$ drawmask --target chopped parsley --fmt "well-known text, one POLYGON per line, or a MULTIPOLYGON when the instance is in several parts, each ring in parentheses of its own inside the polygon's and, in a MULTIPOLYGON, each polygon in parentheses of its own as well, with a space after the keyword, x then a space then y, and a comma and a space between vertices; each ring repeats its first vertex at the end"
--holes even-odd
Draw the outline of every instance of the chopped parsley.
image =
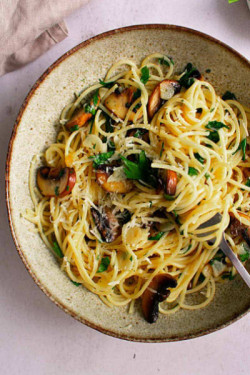
POLYGON ((199 174, 199 172, 196 168, 192 167, 189 167, 188 171, 188 175, 191 176, 195 176, 199 174))
POLYGON ((69 191, 69 185, 66 186, 66 191, 69 191))
POLYGON ((151 209, 152 205, 152 201, 149 202, 149 206, 151 209))
POLYGON ((129 259, 131 262, 133 259, 132 254, 129 259))
POLYGON ((91 120, 90 125, 90 127, 89 134, 93 133, 92 132, 93 127, 94 123, 94 118, 95 120, 94 116, 91 120))
POLYGON ((245 161, 246 154, 247 138, 244 138, 240 143, 237 149, 233 154, 234 155, 237 151, 242 150, 243 153, 242 160, 245 161))
MULTIPOLYGON (((218 131, 209 131, 209 135, 208 133, 207 138, 214 142, 214 143, 218 143, 220 139, 218 131)), ((210 148, 212 147, 212 146, 208 144, 205 145, 210 148)))
POLYGON ((59 186, 56 186, 55 189, 55 195, 58 196, 59 196, 59 186))
POLYGON ((172 57, 168 57, 170 61, 170 62, 163 57, 161 58, 159 58, 158 61, 161 65, 165 65, 169 67, 171 63, 173 65, 174 65, 174 61, 173 61, 172 57))
POLYGON ((247 250, 245 253, 239 255, 240 260, 243 262, 247 261, 249 259, 250 255, 250 254, 247 250))
POLYGON ((248 177, 248 179, 245 184, 245 186, 250 187, 250 177, 248 177))
POLYGON ((70 280, 75 286, 79 286, 83 284, 76 282, 72 280, 70 280))
POLYGON ((217 261, 222 263, 225 264, 225 254, 220 250, 218 250, 214 257, 208 262, 212 265, 213 265, 214 261, 217 261))
POLYGON ((211 71, 211 69, 206 69, 205 71, 206 73, 210 73, 211 71))
POLYGON ((205 174, 205 178, 208 179, 210 178, 210 174, 206 173, 205 174))
POLYGON ((134 137, 138 138, 142 138, 141 137, 144 133, 144 131, 140 129, 137 129, 134 135, 134 137))
POLYGON ((191 249, 192 245, 190 243, 189 246, 181 252, 183 253, 181 254, 185 254, 191 249))
POLYGON ((179 216, 176 212, 175 210, 171 211, 173 212, 175 219, 175 220, 178 225, 182 225, 180 221, 179 216))
POLYGON ((110 263, 110 258, 108 257, 103 257, 101 260, 101 262, 97 271, 97 273, 100 273, 106 271, 110 263))
POLYGON ((194 153, 195 158, 202 164, 204 164, 205 160, 199 153, 194 153))
POLYGON ((174 196, 172 196, 168 194, 164 194, 164 198, 169 201, 172 201, 176 199, 176 197, 174 196))
POLYGON ((69 130, 72 132, 79 130, 79 126, 78 125, 74 125, 72 128, 71 126, 69 130))
POLYGON ((141 70, 141 77, 140 79, 143 84, 146 84, 148 81, 150 76, 148 67, 146 66, 144 66, 141 70))
POLYGON ((99 98, 99 95, 98 90, 96 90, 93 97, 93 103, 95 107, 97 106, 99 98))
POLYGON ((235 94, 229 91, 227 91, 223 94, 222 99, 225 100, 237 100, 235 94))
POLYGON ((140 97, 141 95, 141 91, 139 88, 134 92, 133 97, 132 101, 133 100, 134 101, 140 97))
POLYGON ((110 151, 106 153, 102 153, 92 156, 90 156, 89 159, 93 159, 93 164, 94 168, 97 168, 99 165, 104 164, 105 160, 106 161, 113 156, 114 152, 115 151, 110 151))
POLYGON ((161 158, 164 150, 164 142, 162 142, 160 154, 160 156, 161 158))
POLYGON ((229 129, 229 126, 226 125, 221 122, 217 121, 209 121, 207 125, 204 127, 207 129, 213 130, 217 130, 222 128, 226 128, 229 129))
POLYGON ((53 250, 58 257, 63 258, 64 256, 57 242, 58 241, 54 241, 53 244, 53 250))
POLYGON ((160 240, 164 234, 166 232, 159 232, 154 236, 152 236, 148 238, 148 240, 153 241, 153 240, 156 241, 160 240))
POLYGON ((151 168, 151 163, 150 159, 147 158, 144 150, 142 150, 139 155, 137 163, 133 162, 122 156, 121 157, 122 160, 124 165, 124 171, 128 179, 137 180, 144 182, 153 187, 157 187, 157 175, 156 177, 157 172, 155 169, 151 168))
POLYGON ((99 78, 99 83, 103 86, 107 88, 111 88, 114 84, 115 82, 114 81, 106 82, 100 79, 99 78))
POLYGON ((196 67, 195 67, 190 63, 188 63, 185 68, 184 70, 184 74, 182 76, 179 80, 180 85, 188 89, 195 81, 195 78, 199 79, 201 76, 200 72, 198 71, 196 67))
POLYGON ((228 273, 224 273, 221 277, 222 279, 226 279, 233 280, 235 277, 236 276, 231 273, 233 272, 226 272, 228 273))

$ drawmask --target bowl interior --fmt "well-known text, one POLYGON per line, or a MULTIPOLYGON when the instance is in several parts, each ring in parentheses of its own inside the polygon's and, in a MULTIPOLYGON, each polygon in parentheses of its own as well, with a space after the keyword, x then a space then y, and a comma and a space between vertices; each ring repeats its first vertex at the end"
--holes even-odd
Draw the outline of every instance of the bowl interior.
POLYGON ((108 68, 116 61, 123 58, 129 58, 138 62, 145 56, 154 52, 161 52, 173 57, 175 64, 175 70, 179 71, 189 62, 193 63, 215 87, 219 95, 228 90, 233 91, 242 103, 249 105, 248 91, 250 80, 250 65, 244 58, 223 45, 201 34, 182 28, 159 25, 151 25, 128 28, 106 33, 81 44, 61 58, 39 79, 25 101, 17 120, 10 144, 7 169, 7 199, 13 236, 19 252, 27 268, 38 285, 49 297, 66 311, 84 323, 111 335, 127 339, 143 341, 160 341, 177 340, 197 336, 214 330, 232 321, 246 312, 250 305, 250 294, 242 280, 238 277, 232 282, 217 286, 216 294, 212 303, 205 308, 197 311, 180 311, 173 315, 159 317, 158 321, 152 325, 145 322, 141 315, 140 304, 136 305, 135 312, 129 315, 126 308, 109 308, 102 303, 99 298, 82 287, 75 287, 64 273, 60 271, 57 261, 34 231, 34 226, 21 217, 21 213, 27 208, 32 208, 28 185, 28 173, 32 156, 43 150, 53 141, 58 130, 58 119, 63 107, 73 99, 73 93, 77 92, 103 77, 108 68), (205 72, 210 69, 210 73, 205 72))

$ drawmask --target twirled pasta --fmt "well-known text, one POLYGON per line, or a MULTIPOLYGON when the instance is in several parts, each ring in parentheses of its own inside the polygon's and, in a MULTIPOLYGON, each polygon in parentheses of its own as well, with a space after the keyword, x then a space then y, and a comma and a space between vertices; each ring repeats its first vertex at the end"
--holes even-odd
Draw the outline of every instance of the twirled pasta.
POLYGON ((249 153, 249 140, 243 155, 242 143, 248 136, 247 122, 250 115, 250 110, 235 100, 224 100, 216 94, 214 87, 208 81, 195 79, 188 89, 183 89, 163 104, 150 122, 147 107, 149 97, 157 83, 166 79, 179 80, 183 75, 174 74, 174 66, 169 57, 156 53, 145 58, 139 67, 131 60, 123 60, 113 65, 107 73, 104 81, 112 84, 98 83, 82 91, 73 102, 65 107, 60 118, 61 128, 54 143, 41 155, 35 156, 30 169, 30 190, 35 210, 26 212, 25 217, 35 224, 46 245, 52 249, 55 241, 63 255, 61 267, 73 282, 81 284, 100 297, 109 306, 120 306, 129 304, 132 313, 135 300, 142 296, 155 276, 161 273, 167 273, 177 280, 177 287, 172 289, 169 298, 160 304, 160 312, 164 314, 174 313, 179 309, 195 309, 205 307, 214 298, 216 281, 222 281, 221 275, 236 274, 229 261, 224 258, 224 269, 219 275, 215 275, 210 263, 216 256, 222 231, 226 230, 226 238, 235 253, 240 253, 242 238, 232 236, 228 228, 231 215, 249 227, 248 215, 250 204, 248 179, 250 166, 249 153), (151 162, 151 168, 157 170, 160 176, 167 170, 176 172, 178 179, 176 193, 171 201, 162 191, 139 181, 133 181, 133 189, 125 194, 108 193, 96 181, 96 175, 91 156, 108 152, 111 144, 115 152, 109 160, 118 160, 122 154, 125 158, 140 154, 142 150, 151 162), (43 197, 34 185, 35 171, 40 160, 49 167, 73 167, 76 174, 76 183, 71 193, 62 197, 43 197), (96 208, 110 206, 115 214, 121 214, 128 209, 132 218, 122 226, 120 235, 110 243, 104 243, 91 214, 91 207, 96 208), (140 92, 128 109, 124 121, 109 111, 105 105, 105 100, 120 87, 131 87, 140 92), (77 108, 81 107, 99 89, 100 101, 96 113, 88 123, 72 132, 68 130, 67 123, 77 108), (216 240, 212 246, 208 241, 213 235, 198 236, 204 231, 198 227, 217 212, 222 213, 222 221, 215 226, 216 240), (220 141, 216 142, 209 136, 207 124, 215 121, 226 125, 216 131, 220 141), (160 229, 161 237, 157 240, 149 239, 152 222, 160 229), (201 292, 201 303, 194 305, 188 299, 190 294, 201 292), (144 84, 141 79, 143 67, 147 67, 150 74, 148 81, 144 84), (135 137, 134 128, 148 133, 148 139, 135 137), (112 131, 107 131, 106 123, 112 119, 112 131), (99 270, 104 258, 109 260, 104 268, 99 270), (134 110, 141 107, 141 116, 134 110), (134 113, 133 124, 128 118, 134 113), (195 176, 189 171, 195 169, 195 176), (165 214, 159 216, 159 210, 165 214))

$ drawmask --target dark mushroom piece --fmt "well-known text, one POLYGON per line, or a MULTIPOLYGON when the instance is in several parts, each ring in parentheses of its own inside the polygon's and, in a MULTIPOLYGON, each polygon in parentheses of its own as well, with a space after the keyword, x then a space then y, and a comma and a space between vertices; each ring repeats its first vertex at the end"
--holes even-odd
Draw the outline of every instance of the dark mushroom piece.
POLYGON ((250 217, 246 214, 242 212, 238 211, 239 216, 243 217, 249 221, 249 226, 246 225, 242 223, 237 219, 234 217, 232 213, 231 212, 230 227, 230 232, 233 237, 240 236, 244 239, 249 246, 250 246, 250 217))
POLYGON ((50 197, 58 196, 59 197, 63 197, 71 192, 75 184, 76 180, 76 174, 73 168, 69 168, 67 167, 63 168, 45 167, 40 167, 37 172, 37 185, 42 195, 50 197))
POLYGON ((166 170, 166 175, 165 190, 167 195, 169 195, 174 196, 176 192, 177 182, 177 173, 174 171, 170 170, 166 170))
POLYGON ((160 274, 155 276, 151 282, 148 287, 144 292, 142 296, 142 311, 145 318, 147 322, 152 323, 156 322, 158 317, 159 307, 159 303, 165 300, 169 296, 170 292, 168 288, 176 288, 177 284, 176 280, 168 274, 160 274))
POLYGON ((91 207, 91 213, 95 224, 100 234, 103 241, 109 243, 113 242, 120 234, 120 226, 118 221, 116 217, 109 207, 104 207, 97 210, 97 209, 91 207))
POLYGON ((166 101, 173 97, 174 95, 180 91, 181 87, 180 83, 178 81, 172 80, 164 80, 159 83, 156 86, 152 92, 149 98, 148 103, 148 115, 149 119, 152 119, 154 115, 159 109, 163 100, 166 101))
POLYGON ((104 190, 108 192, 121 193, 123 194, 128 192, 132 190, 133 186, 133 182, 129 180, 125 179, 123 179, 116 181, 108 181, 108 177, 112 175, 114 171, 114 167, 109 165, 103 164, 101 165, 100 165, 96 171, 96 178, 97 182, 104 190))
MULTIPOLYGON (((86 109, 87 108, 83 108, 79 110, 78 110, 74 113, 72 118, 67 122, 66 126, 70 131, 75 130, 76 130, 81 127, 87 123, 87 121, 91 119, 93 115, 91 112, 87 112, 86 109)), ((98 99, 96 104, 94 104, 94 101, 95 100, 91 99, 89 107, 90 108, 92 112, 96 110, 100 102, 100 98, 98 95, 98 99)))
MULTIPOLYGON (((122 120, 124 120, 127 114, 129 108, 133 101, 133 97, 135 92, 135 88, 129 87, 120 92, 121 91, 117 90, 108 96, 104 102, 105 107, 110 110, 113 114, 122 120)), ((130 121, 134 121, 135 116, 139 110, 139 119, 142 115, 142 108, 140 107, 139 109, 132 112, 131 113, 128 120, 130 121)))

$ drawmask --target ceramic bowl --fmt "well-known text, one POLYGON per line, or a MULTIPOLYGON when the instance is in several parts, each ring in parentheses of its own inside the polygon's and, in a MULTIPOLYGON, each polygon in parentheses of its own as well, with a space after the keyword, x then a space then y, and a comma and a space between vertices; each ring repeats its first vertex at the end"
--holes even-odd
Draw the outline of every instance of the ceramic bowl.
POLYGON ((217 286, 215 298, 208 307, 195 311, 180 311, 173 315, 159 317, 155 324, 150 325, 143 319, 139 302, 133 315, 128 314, 127 308, 109 308, 101 302, 99 298, 84 288, 74 286, 66 275, 61 271, 55 258, 44 244, 38 234, 33 232, 34 226, 20 216, 25 208, 32 208, 28 185, 28 173, 32 156, 42 151, 53 141, 58 130, 58 119, 63 107, 73 99, 73 94, 103 77, 108 68, 116 61, 123 58, 129 58, 138 62, 145 56, 154 52, 160 52, 174 57, 176 71, 183 69, 187 62, 192 62, 215 87, 219 95, 228 90, 233 91, 242 103, 249 105, 250 64, 243 56, 217 40, 194 30, 168 25, 140 25, 110 31, 88 40, 75 47, 60 58, 39 78, 24 101, 15 124, 9 146, 6 171, 6 194, 11 230, 18 251, 27 269, 37 284, 46 295, 66 312, 81 322, 104 333, 128 340, 149 342, 181 340, 206 334, 225 326, 242 316, 250 309, 250 292, 238 276, 233 281, 217 286), (205 73, 208 68, 211 73, 205 73))

